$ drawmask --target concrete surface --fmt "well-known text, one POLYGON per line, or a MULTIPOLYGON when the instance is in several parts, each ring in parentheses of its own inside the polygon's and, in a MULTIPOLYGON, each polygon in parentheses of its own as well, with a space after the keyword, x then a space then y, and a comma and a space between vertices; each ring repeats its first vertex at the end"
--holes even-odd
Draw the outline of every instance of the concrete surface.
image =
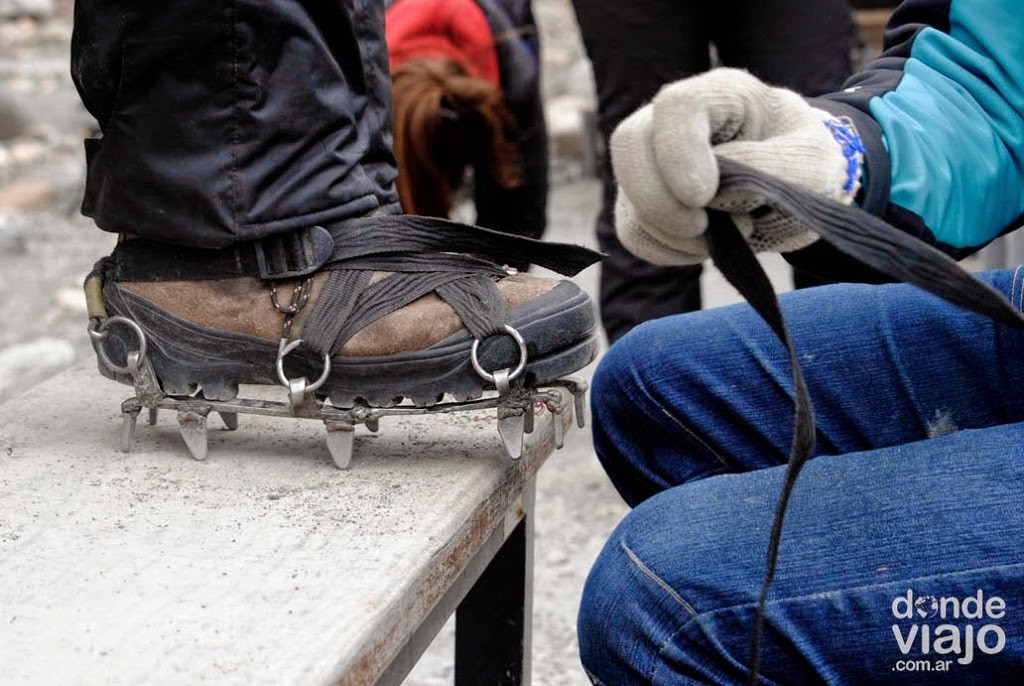
MULTIPOLYGON (((164 412, 157 426, 140 426, 134 454, 119 452, 119 403, 131 390, 111 383, 96 383, 96 370, 84 366, 51 379, 0 410, 4 418, 0 448, 0 682, 9 685, 90 684, 371 685, 452 586, 466 590, 483 566, 465 572, 482 549, 491 556, 520 520, 527 485, 556 446, 551 412, 539 416, 520 460, 509 460, 497 437, 495 409, 464 414, 382 418, 379 435, 358 426, 352 469, 340 471, 329 461, 322 422, 240 415, 240 429, 226 432, 215 417, 210 418, 211 453, 205 462, 190 459, 178 434, 174 412, 164 412)), ((568 413, 553 420, 572 426, 568 413)))

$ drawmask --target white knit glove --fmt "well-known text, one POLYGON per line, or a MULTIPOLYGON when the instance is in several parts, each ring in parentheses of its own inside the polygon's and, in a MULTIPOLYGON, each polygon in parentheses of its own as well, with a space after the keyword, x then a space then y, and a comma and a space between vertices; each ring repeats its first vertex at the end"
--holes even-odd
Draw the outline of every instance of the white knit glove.
POLYGON ((653 100, 621 123, 611 137, 612 162, 620 190, 616 207, 616 230, 622 245, 638 256, 657 265, 697 264, 709 255, 704 234, 708 221, 704 207, 729 212, 755 251, 792 251, 806 246, 819 238, 806 227, 766 207, 751 215, 751 211, 764 204, 756 197, 745 193, 718 194, 719 172, 716 156, 726 157, 846 204, 851 203, 858 188, 864 150, 851 123, 812 107, 799 95, 786 89, 770 87, 745 71, 721 68, 665 86, 653 100))

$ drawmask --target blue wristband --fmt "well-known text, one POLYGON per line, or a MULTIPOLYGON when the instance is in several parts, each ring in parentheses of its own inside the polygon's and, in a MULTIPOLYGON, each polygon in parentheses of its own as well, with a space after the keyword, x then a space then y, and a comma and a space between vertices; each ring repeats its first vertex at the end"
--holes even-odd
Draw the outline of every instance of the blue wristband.
POLYGON ((852 195, 855 191, 859 177, 864 155, 866 151, 862 141, 853 124, 847 117, 824 120, 824 124, 840 147, 843 155, 847 162, 847 179, 842 191, 848 196, 852 195))

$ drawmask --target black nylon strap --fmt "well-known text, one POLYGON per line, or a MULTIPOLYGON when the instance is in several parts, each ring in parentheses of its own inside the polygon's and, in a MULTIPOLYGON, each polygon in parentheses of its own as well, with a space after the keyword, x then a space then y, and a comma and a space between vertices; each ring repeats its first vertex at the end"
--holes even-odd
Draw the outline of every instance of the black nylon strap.
POLYGON ((328 229, 318 227, 244 243, 217 251, 162 244, 140 239, 121 242, 105 264, 104 278, 116 281, 218 280, 248 275, 273 280, 310 275, 317 271, 330 271, 301 334, 304 346, 321 354, 332 354, 366 325, 433 291, 454 309, 470 332, 479 339, 502 332, 507 321, 507 308, 491 277, 505 276, 501 263, 533 263, 570 276, 600 259, 600 254, 579 246, 544 242, 436 218, 407 215, 377 215, 334 224, 328 229), (369 287, 372 272, 395 272, 369 287))
POLYGON ((794 428, 787 468, 781 493, 777 503, 770 535, 765 576, 759 598, 759 606, 751 647, 751 673, 755 676, 750 683, 755 683, 759 667, 759 648, 763 633, 768 592, 774 577, 785 514, 790 496, 800 471, 813 452, 815 441, 815 425, 810 397, 802 371, 772 285, 749 245, 726 213, 708 210, 709 222, 707 237, 711 258, 715 265, 772 329, 788 351, 794 388, 794 428))
POLYGON ((322 227, 314 226, 305 229, 267 237, 263 239, 243 242, 221 249, 198 248, 136 238, 119 242, 106 263, 105 279, 116 281, 148 281, 217 280, 242 276, 253 276, 268 280, 289 280, 314 273, 329 260, 334 250, 335 241, 331 233, 322 227))
POLYGON ((198 248, 151 241, 147 239, 132 239, 118 243, 113 252, 106 260, 103 278, 112 281, 146 281, 219 280, 244 276, 259 276, 260 270, 256 249, 252 243, 246 243, 218 250, 198 248))
MULTIPOLYGON (((354 336, 376 320, 410 303, 428 293, 437 292, 442 285, 465 278, 465 273, 455 271, 434 271, 394 273, 352 295, 354 302, 345 318, 335 318, 329 304, 317 298, 310 320, 302 330, 303 344, 320 354, 329 353, 333 354, 354 336), (316 336, 311 335, 311 325, 321 327, 336 320, 337 326, 316 336), (322 316, 322 324, 313 324, 312 318, 322 316)), ((331 273, 345 273, 349 270, 342 269, 331 273)))
MULTIPOLYGON (((780 212, 801 222, 839 250, 893 278, 913 284, 958 306, 1009 325, 1024 328, 1024 317, 997 291, 964 270, 952 259, 922 241, 855 207, 844 206, 728 159, 719 158, 720 180, 719 192, 745 192, 759 196, 780 212)), ((717 211, 709 211, 709 227, 706 235, 712 260, 727 279, 771 327, 788 352, 794 383, 794 432, 785 476, 773 519, 767 553, 766 568, 751 645, 749 684, 757 684, 760 664, 760 644, 763 637, 767 601, 776 568, 786 510, 800 471, 813 452, 816 432, 809 393, 773 288, 753 252, 728 215, 717 211)))
POLYGON ((542 266, 567 276, 572 276, 601 259, 601 254, 580 246, 546 242, 436 218, 411 215, 382 215, 351 220, 337 227, 339 239, 332 261, 343 262, 357 257, 388 254, 399 252, 422 255, 433 252, 452 253, 464 253, 492 258, 499 264, 510 262, 522 262, 542 266))
MULTIPOLYGON (((396 273, 372 284, 358 294, 354 305, 348 318, 341 322, 342 326, 332 342, 317 349, 321 353, 337 351, 355 335, 369 324, 401 308, 422 296, 436 290, 444 284, 463 278, 464 274, 453 271, 435 271, 428 272, 396 273)), ((315 307, 319 308, 319 301, 315 307)))
POLYGON ((504 328, 507 323, 507 309, 504 301, 494 282, 485 276, 471 275, 457 281, 450 282, 436 289, 439 296, 455 310, 468 330, 479 340, 504 332, 504 328))
POLYGON ((274 235, 252 242, 253 249, 260 277, 266 280, 278 280, 295 278, 312 274, 320 268, 330 257, 334 248, 334 238, 325 228, 314 226, 284 234, 274 235))
POLYGON ((310 317, 303 326, 302 337, 305 346, 321 355, 334 352, 336 340, 346 321, 350 318, 358 296, 365 290, 373 273, 365 270, 338 270, 330 272, 316 300, 310 317))
POLYGON ((502 276, 506 275, 505 270, 494 262, 463 254, 434 253, 425 254, 408 254, 359 257, 347 259, 344 264, 346 269, 367 269, 376 271, 407 272, 461 271, 502 276))
POLYGON ((212 250, 134 239, 119 243, 111 256, 105 278, 117 281, 165 281, 223 279, 244 276, 279 279, 291 279, 323 269, 354 268, 360 258, 389 256, 396 259, 417 256, 422 260, 429 254, 465 253, 464 259, 486 260, 493 264, 531 263, 570 277, 600 260, 601 254, 580 246, 546 242, 440 219, 410 215, 378 215, 339 223, 326 228, 316 227, 303 231, 301 241, 290 235, 240 243, 224 249, 212 250), (324 236, 333 236, 332 250, 327 254, 324 236))
POLYGON ((1024 317, 998 292, 963 269, 951 258, 925 242, 901 231, 881 219, 854 206, 846 206, 759 172, 745 165, 723 158, 718 159, 721 177, 719 192, 746 192, 763 197, 768 205, 801 222, 839 250, 897 280, 911 283, 940 297, 955 305, 1012 326, 1024 326, 1024 317))

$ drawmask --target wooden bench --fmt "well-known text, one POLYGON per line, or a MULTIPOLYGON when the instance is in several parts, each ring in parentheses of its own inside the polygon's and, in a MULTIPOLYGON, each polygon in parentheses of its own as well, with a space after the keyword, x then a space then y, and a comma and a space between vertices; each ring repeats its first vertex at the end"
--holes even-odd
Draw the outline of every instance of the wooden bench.
POLYGON ((340 472, 330 462, 320 422, 243 416, 239 431, 210 431, 210 457, 202 463, 189 458, 172 417, 139 429, 135 453, 117 452, 121 425, 119 402, 131 392, 85 368, 64 373, 0 408, 0 680, 5 684, 399 684, 448 618, 456 612, 456 684, 517 684, 529 682, 534 476, 555 445, 551 413, 539 417, 520 461, 507 458, 496 433, 494 411, 384 420, 379 436, 358 429, 352 469, 340 472))

